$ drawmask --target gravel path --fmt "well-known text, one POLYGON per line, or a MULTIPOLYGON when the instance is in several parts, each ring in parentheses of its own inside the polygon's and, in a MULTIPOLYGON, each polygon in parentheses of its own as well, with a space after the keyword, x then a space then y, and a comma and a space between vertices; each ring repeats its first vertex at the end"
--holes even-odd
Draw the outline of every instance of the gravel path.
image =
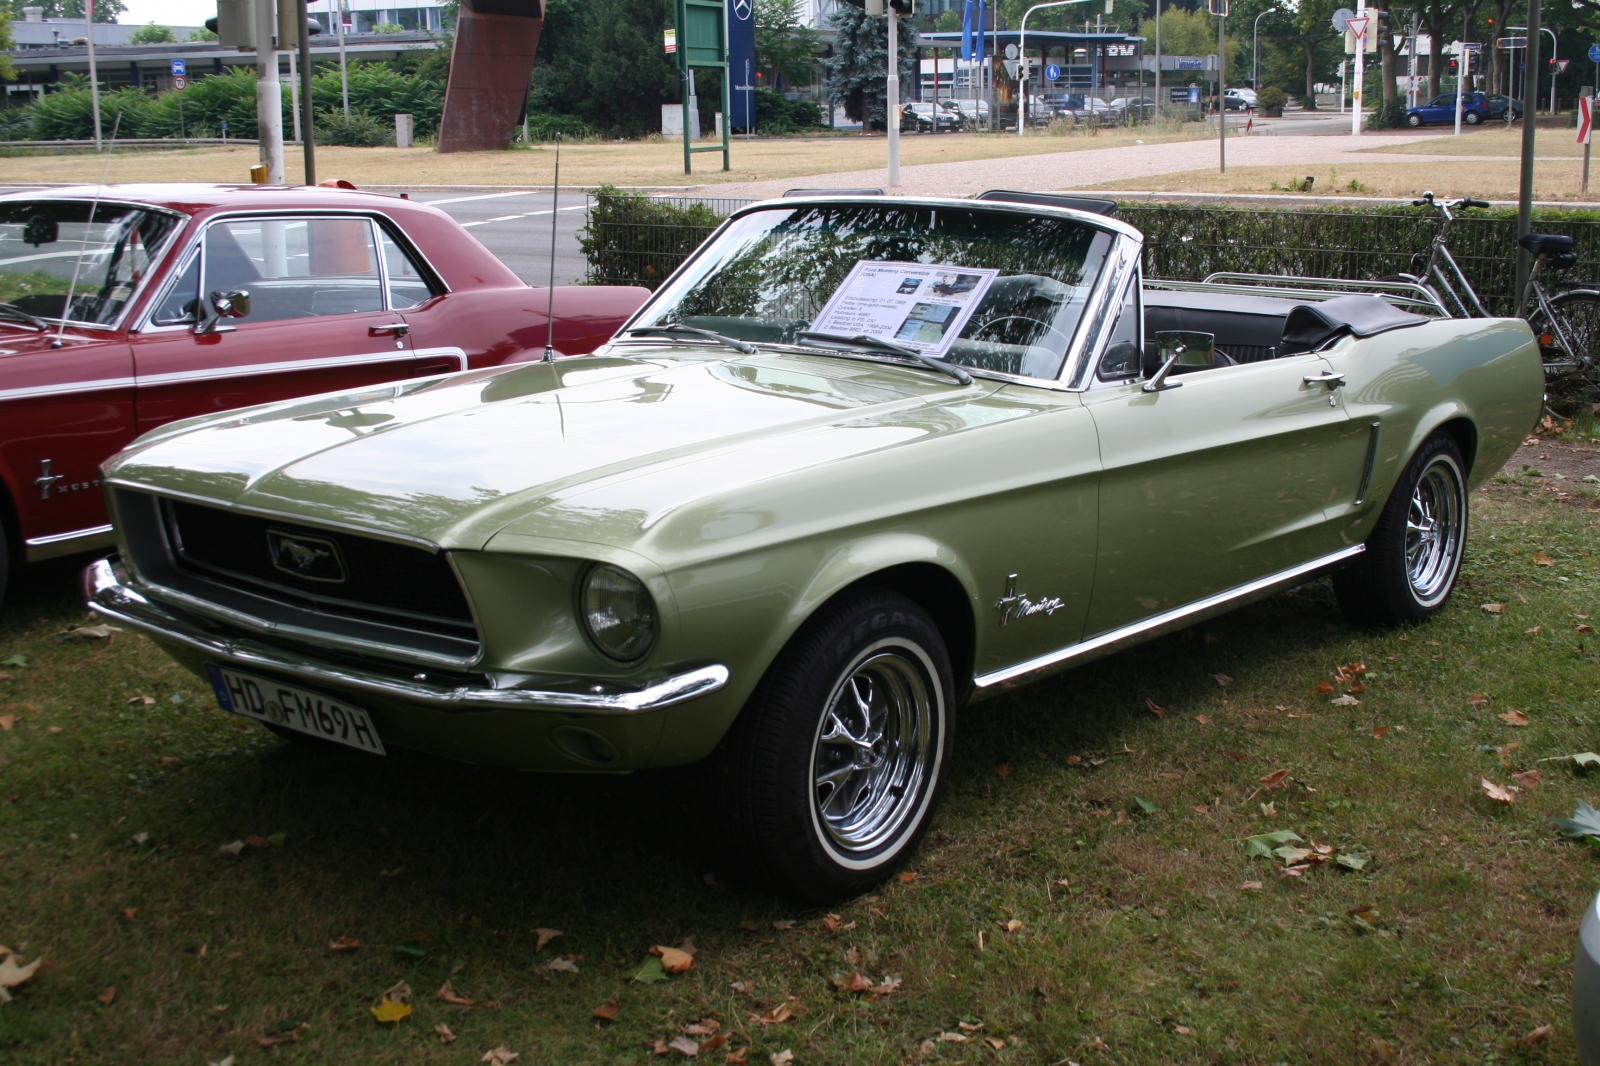
MULTIPOLYGON (((965 196, 995 188, 1035 191, 1080 189, 1100 183, 1217 167, 1219 145, 1213 140, 1083 150, 1031 156, 902 167, 900 192, 909 195, 965 196)), ((1469 158, 1384 152, 1381 156, 1354 154, 1361 149, 1402 146, 1442 136, 1433 134, 1368 134, 1358 138, 1346 136, 1245 136, 1228 138, 1227 157, 1230 166, 1282 165, 1291 170, 1304 164, 1395 162, 1460 164, 1469 158)), ((854 188, 887 186, 886 168, 854 171, 811 177, 715 186, 718 197, 761 198, 780 195, 789 188, 854 188)))

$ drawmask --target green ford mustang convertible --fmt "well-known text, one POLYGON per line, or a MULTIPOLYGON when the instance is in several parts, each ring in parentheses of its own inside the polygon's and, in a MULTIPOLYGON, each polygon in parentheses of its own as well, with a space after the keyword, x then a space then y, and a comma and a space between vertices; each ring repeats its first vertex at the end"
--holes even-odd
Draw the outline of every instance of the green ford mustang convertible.
POLYGON ((1467 492, 1501 466, 1541 411, 1540 352, 1524 322, 1414 315, 1405 299, 1278 285, 1162 283, 1141 277, 1142 234, 1109 217, 1031 198, 960 200, 836 196, 767 201, 736 212, 595 355, 472 372, 230 412, 160 428, 109 462, 104 475, 121 551, 84 574, 91 608, 149 636, 213 685, 219 704, 292 738, 382 754, 392 745, 519 770, 613 772, 707 761, 712 810, 743 869, 788 896, 824 902, 870 888, 904 860, 928 826, 950 760, 957 710, 1261 597, 1330 572, 1346 611, 1370 625, 1424 621, 1451 595, 1467 533, 1467 492))

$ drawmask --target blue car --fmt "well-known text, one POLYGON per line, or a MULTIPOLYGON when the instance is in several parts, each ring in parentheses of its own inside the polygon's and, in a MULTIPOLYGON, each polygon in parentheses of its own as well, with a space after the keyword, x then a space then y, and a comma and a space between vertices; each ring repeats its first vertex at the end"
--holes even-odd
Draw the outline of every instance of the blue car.
MULTIPOLYGON (((1420 127, 1432 123, 1454 123, 1457 96, 1451 93, 1439 95, 1429 102, 1407 110, 1407 122, 1412 127, 1420 127)), ((1469 93, 1464 96, 1462 102, 1462 122, 1469 125, 1477 125, 1491 117, 1491 106, 1483 93, 1469 93)))

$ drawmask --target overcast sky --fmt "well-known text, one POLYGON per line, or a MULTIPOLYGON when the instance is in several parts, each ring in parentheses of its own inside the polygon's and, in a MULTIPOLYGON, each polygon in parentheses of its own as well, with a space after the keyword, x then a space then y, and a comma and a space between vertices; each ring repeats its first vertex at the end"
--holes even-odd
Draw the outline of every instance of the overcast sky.
POLYGON ((215 16, 217 11, 215 0, 125 0, 126 10, 117 21, 126 24, 144 24, 152 21, 166 25, 200 26, 208 18, 215 16))

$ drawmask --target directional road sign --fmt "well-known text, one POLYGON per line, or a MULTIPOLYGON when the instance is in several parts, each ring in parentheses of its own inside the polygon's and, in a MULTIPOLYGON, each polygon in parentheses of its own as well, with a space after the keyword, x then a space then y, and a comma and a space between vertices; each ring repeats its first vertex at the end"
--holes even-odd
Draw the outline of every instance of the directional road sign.
MULTIPOLYGON (((1058 80, 1061 76, 1061 69, 1059 65, 1051 64, 1045 67, 1044 73, 1045 79, 1053 81, 1058 80)), ((1600 44, 1595 47, 1600 50, 1600 44)))
POLYGON ((1577 143, 1589 145, 1591 139, 1594 97, 1579 97, 1578 102, 1577 143))
POLYGON ((1594 62, 1600 63, 1600 44, 1596 44, 1591 46, 1588 52, 1589 59, 1594 62))

